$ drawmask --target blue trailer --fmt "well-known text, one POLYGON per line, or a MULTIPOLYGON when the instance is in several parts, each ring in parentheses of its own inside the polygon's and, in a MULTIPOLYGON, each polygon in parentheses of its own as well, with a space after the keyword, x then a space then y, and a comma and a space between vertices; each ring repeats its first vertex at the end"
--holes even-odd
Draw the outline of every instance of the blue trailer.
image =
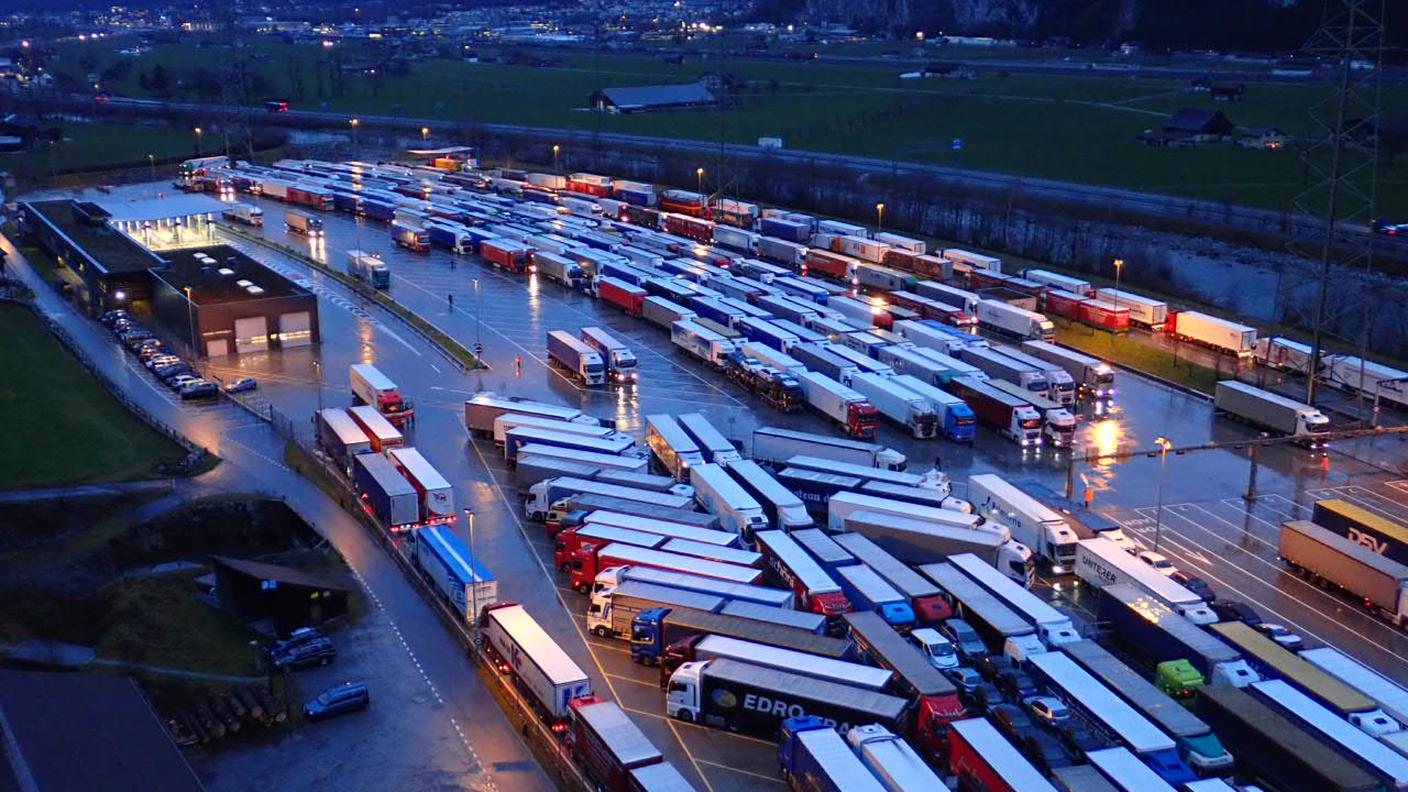
POLYGON ((772 286, 785 292, 820 305, 827 305, 831 294, 831 290, 820 284, 798 277, 786 277, 774 278, 772 286))
POLYGON ((360 207, 361 214, 366 217, 389 222, 394 220, 397 207, 393 204, 372 200, 362 200, 360 207))
POLYGON ((652 277, 644 280, 640 285, 650 295, 664 298, 681 306, 688 305, 691 299, 695 296, 695 292, 683 285, 680 280, 662 277, 652 277))
POLYGON ((734 327, 750 341, 760 343, 781 352, 786 352, 798 343, 798 338, 793 334, 779 328, 770 321, 749 316, 736 318, 734 327))
POLYGON ((875 612, 888 624, 905 634, 916 625, 916 614, 907 597, 868 566, 857 563, 835 567, 833 576, 856 610, 875 612))
POLYGON ((393 533, 404 531, 418 522, 420 518, 420 498, 415 488, 386 457, 375 453, 356 454, 352 459, 353 486, 358 498, 359 504, 387 530, 393 533))
POLYGON ((760 224, 760 230, 762 234, 792 242, 805 244, 809 241, 812 231, 808 223, 781 218, 763 217, 760 224))
POLYGON ((781 483, 796 494, 810 510, 824 512, 830 497, 839 492, 854 491, 860 488, 864 483, 862 479, 850 476, 789 467, 778 472, 776 476, 781 483))
POLYGON ((498 588, 495 576, 475 558, 466 544, 447 525, 424 527, 415 532, 414 559, 416 565, 444 597, 449 606, 468 624, 473 624, 481 610, 498 602, 498 588))
POLYGON ((721 302, 719 298, 703 296, 692 296, 689 302, 689 307, 701 317, 709 319, 726 327, 732 327, 736 314, 730 307, 721 302))
POLYGON ((804 790, 811 792, 885 792, 885 788, 866 767, 832 725, 813 715, 806 715, 786 719, 782 725, 778 753, 779 766, 791 789, 804 790))
POLYGON ((345 212, 353 214, 360 214, 359 208, 360 200, 358 196, 352 193, 340 191, 333 192, 334 205, 334 209, 341 212, 345 212))

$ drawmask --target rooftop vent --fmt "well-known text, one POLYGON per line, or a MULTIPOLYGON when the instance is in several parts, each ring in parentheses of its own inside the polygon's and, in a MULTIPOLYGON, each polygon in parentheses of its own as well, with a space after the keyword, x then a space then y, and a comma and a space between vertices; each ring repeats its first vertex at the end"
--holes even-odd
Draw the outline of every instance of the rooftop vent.
POLYGON ((222 267, 217 270, 221 276, 230 276, 234 274, 234 270, 226 267, 222 267))
POLYGON ((246 291, 251 295, 259 295, 263 294, 265 290, 261 287, 253 285, 246 287, 246 291))

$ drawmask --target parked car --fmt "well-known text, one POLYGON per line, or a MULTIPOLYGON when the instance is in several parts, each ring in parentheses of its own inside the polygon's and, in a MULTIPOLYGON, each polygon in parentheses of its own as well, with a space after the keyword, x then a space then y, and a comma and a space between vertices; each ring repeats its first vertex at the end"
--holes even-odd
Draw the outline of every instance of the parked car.
POLYGON ((1210 607, 1221 621, 1240 621, 1250 626, 1261 624, 1263 620, 1255 609, 1243 602, 1228 600, 1215 600, 1210 607))
POLYGON ((1008 703, 1002 703, 992 707, 989 716, 995 726, 1014 743, 1018 743, 1028 735, 1036 732, 1036 726, 1020 705, 1008 703))
POLYGON ((172 378, 164 383, 171 389, 178 392, 187 385, 200 382, 201 378, 193 375, 185 374, 181 374, 172 378))
POLYGON ((181 361, 180 363, 170 364, 154 370, 157 377, 164 382, 168 382, 176 376, 185 375, 189 375, 193 376, 197 373, 187 364, 181 361))
POLYGON ((1280 624, 1262 622, 1254 625, 1254 629, 1290 651, 1298 651, 1304 647, 1304 639, 1299 635, 1292 632, 1280 624))
POLYGON ((226 393, 237 393, 257 389, 258 383, 254 378, 246 377, 234 381, 225 385, 224 389, 226 393))
POLYGON ((970 694, 980 685, 984 682, 978 672, 971 668, 960 666, 941 670, 943 674, 962 694, 970 694))
POLYGON ((1215 592, 1209 584, 1200 577, 1177 570, 1170 578, 1201 598, 1205 603, 1212 603, 1216 598, 1215 592))
POLYGON ((1039 722, 1054 724, 1065 721, 1070 719, 1072 713, 1060 699, 1050 696, 1038 695, 1027 698, 1024 701, 1033 717, 1039 722))
POLYGON ((202 379, 195 382, 188 383, 178 390, 180 397, 184 400, 190 400, 204 398, 212 398, 219 395, 219 388, 213 383, 202 379))
POLYGON ((931 665, 940 670, 955 668, 958 664, 958 656, 953 644, 936 630, 932 628, 919 628, 911 631, 908 639, 916 645, 931 665))
POLYGON ((110 310, 101 315, 99 321, 106 327, 112 327, 117 321, 129 318, 129 312, 123 309, 110 310))
POLYGON ((980 682, 968 695, 960 694, 960 700, 970 709, 978 713, 988 713, 997 705, 1006 703, 1006 699, 998 688, 989 682, 980 682))
POLYGON ((1145 550, 1136 554, 1136 558, 1146 565, 1165 576, 1172 576, 1177 570, 1174 564, 1165 556, 1157 552, 1145 550))
POLYGON ((349 681, 326 690, 304 705, 304 716, 310 720, 318 720, 368 708, 370 702, 369 689, 363 681, 349 681))
POLYGON ((1054 734, 1070 756, 1078 760, 1083 758, 1086 753, 1111 747, 1110 743, 1081 718, 1073 717, 1063 722, 1056 724, 1053 729, 1054 734))
POLYGON ((270 647, 270 652, 277 652, 286 651, 296 646, 327 637, 317 627, 299 627, 290 632, 287 638, 274 642, 270 647))
POLYGON ((988 651, 985 645, 974 628, 965 621, 958 618, 952 618, 941 622, 938 629, 940 633, 951 641, 963 661, 970 663, 987 655, 988 651))
POLYGON ((165 366, 180 363, 181 359, 177 356, 169 354, 163 353, 149 355, 141 361, 148 368, 153 370, 165 366))
POLYGON ((1036 695, 1040 692, 1035 683, 1027 673, 1015 667, 1001 670, 995 675, 993 684, 1009 698, 1018 701, 1036 695))
POLYGON ((1009 657, 1000 654, 998 655, 990 655, 980 658, 972 665, 986 681, 993 681, 999 672, 1013 667, 1013 663, 1009 657))
POLYGON ((1070 766, 1075 763, 1056 737, 1043 732, 1037 731, 1027 735, 1018 742, 1018 748, 1036 768, 1044 773, 1048 773, 1053 768, 1070 766))
POLYGON ((327 665, 336 657, 336 650, 332 641, 324 636, 292 646, 281 651, 270 653, 270 661, 276 669, 296 669, 327 665))

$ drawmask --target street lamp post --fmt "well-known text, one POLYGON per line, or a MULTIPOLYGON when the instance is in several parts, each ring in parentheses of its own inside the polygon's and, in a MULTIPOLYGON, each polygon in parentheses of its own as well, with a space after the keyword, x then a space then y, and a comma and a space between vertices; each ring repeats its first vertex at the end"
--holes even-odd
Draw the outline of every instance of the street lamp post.
POLYGON ((472 282, 474 290, 475 302, 475 342, 476 350, 480 349, 480 301, 479 297, 480 293, 480 283, 478 278, 473 278, 472 282))
POLYGON ((702 182, 704 174, 704 168, 700 167, 696 169, 697 185, 697 190, 699 194, 703 195, 703 186, 702 182))
POLYGON ((1173 443, 1167 438, 1160 436, 1155 441, 1160 448, 1160 472, 1158 484, 1154 546, 1154 552, 1158 551, 1160 546, 1163 500, 1163 494, 1166 466, 1166 456, 1173 443))
POLYGON ((189 340, 192 357, 198 357, 198 350, 196 344, 196 329, 193 311, 192 290, 190 286, 185 286, 183 289, 187 299, 189 334, 189 340))
POLYGON ((316 359, 312 361, 317 377, 317 400, 319 414, 323 409, 323 370, 321 361, 316 359))
POLYGON ((150 172, 152 181, 156 181, 154 154, 149 154, 146 156, 149 160, 150 172))
POLYGON ((355 118, 352 118, 348 121, 352 131, 353 153, 354 159, 359 157, 359 149, 357 132, 360 124, 359 119, 355 118))
POLYGON ((423 126, 421 129, 423 143, 427 141, 429 132, 430 131, 428 127, 423 126))
POLYGON ((554 173, 560 171, 559 163, 560 145, 555 144, 552 146, 553 162, 554 173))
POLYGON ((196 139, 196 154, 199 156, 202 152, 202 139, 203 129, 198 126, 193 129, 196 139))
POLYGON ((477 600, 478 576, 478 569, 475 557, 475 512, 471 509, 465 507, 464 512, 467 518, 468 528, 468 545, 470 557, 471 576, 470 589, 470 607, 472 616, 471 631, 476 648, 478 644, 478 632, 479 612, 477 600))
POLYGON ((884 202, 878 202, 875 206, 877 213, 877 227, 883 230, 883 220, 885 208, 886 208, 884 202))

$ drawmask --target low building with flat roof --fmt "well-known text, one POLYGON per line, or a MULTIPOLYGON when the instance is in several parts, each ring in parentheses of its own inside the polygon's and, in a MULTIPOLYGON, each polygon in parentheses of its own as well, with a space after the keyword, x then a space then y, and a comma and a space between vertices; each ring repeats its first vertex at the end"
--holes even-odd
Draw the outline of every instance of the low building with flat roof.
POLYGON ((681 84, 603 88, 590 97, 592 107, 597 110, 621 113, 628 113, 712 106, 718 101, 714 94, 700 82, 681 84))
POLYGON ((149 271, 153 280, 152 309, 159 324, 170 332, 170 340, 196 349, 197 356, 215 357, 306 346, 320 342, 317 299, 313 293, 224 244, 207 247, 166 251, 167 266, 149 271))
POLYGON ((103 207, 91 202, 61 199, 21 203, 18 219, 21 229, 35 237, 39 244, 81 283, 76 295, 92 312, 102 311, 129 301, 150 298, 151 281, 147 270, 165 265, 164 259, 109 223, 110 213, 103 207))

